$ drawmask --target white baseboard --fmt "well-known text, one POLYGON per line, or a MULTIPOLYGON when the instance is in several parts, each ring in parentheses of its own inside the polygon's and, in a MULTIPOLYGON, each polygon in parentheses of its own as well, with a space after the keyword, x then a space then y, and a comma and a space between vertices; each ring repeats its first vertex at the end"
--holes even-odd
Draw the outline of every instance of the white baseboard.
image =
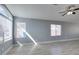
MULTIPOLYGON (((51 43, 55 42, 59 42, 70 41, 75 40, 79 40, 79 38, 75 38, 71 39, 67 39, 59 40, 54 40, 41 42, 36 42, 39 44, 37 45, 42 44, 51 43)), ((33 45, 33 43, 21 43, 24 45, 33 45)))
POLYGON ((79 38, 75 38, 73 39, 69 39, 57 40, 48 41, 42 42, 37 42, 40 44, 51 43, 55 42, 59 42, 70 41, 75 40, 79 40, 79 38))

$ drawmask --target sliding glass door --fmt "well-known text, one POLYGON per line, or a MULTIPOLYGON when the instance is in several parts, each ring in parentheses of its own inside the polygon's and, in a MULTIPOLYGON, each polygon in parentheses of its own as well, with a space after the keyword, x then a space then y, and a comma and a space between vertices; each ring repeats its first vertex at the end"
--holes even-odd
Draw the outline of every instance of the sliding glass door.
POLYGON ((7 49, 8 51, 8 49, 12 44, 12 38, 13 40, 12 35, 12 28, 13 20, 12 15, 8 9, 6 5, 4 5, 0 4, 0 55, 3 54, 7 49))
POLYGON ((2 52, 5 51, 6 47, 5 49, 5 43, 10 40, 12 40, 12 22, 8 19, 0 15, 0 54, 4 53, 2 52))

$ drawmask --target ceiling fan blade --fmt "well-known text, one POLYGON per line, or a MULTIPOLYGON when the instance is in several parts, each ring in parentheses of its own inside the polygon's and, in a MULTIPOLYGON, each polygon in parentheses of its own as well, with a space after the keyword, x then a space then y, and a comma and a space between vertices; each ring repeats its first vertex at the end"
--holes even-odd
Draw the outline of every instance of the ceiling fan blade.
POLYGON ((62 14, 62 16, 64 16, 69 12, 65 12, 67 13, 62 14))
POLYGON ((71 9, 71 8, 76 6, 72 4, 72 5, 67 6, 66 9, 67 10, 71 9))
POLYGON ((79 10, 79 8, 75 8, 74 11, 79 10))

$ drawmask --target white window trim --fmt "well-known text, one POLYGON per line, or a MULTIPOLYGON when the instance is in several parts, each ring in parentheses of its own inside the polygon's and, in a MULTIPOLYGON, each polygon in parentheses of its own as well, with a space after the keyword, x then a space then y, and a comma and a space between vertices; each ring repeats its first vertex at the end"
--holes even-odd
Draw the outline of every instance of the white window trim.
POLYGON ((62 30, 61 25, 55 24, 51 24, 50 28, 51 30, 51 36, 61 36, 61 28, 62 30), (60 26, 59 27, 59 28, 56 27, 60 26))

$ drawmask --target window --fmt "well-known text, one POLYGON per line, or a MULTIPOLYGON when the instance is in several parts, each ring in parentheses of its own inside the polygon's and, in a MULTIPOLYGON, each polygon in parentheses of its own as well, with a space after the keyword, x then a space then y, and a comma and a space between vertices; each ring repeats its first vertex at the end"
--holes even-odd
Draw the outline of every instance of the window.
POLYGON ((1 23, 0 26, 0 44, 3 40, 3 31, 1 23))
POLYGON ((4 8, 0 6, 0 14, 1 14, 7 17, 7 15, 4 9, 2 9, 4 8))
POLYGON ((24 31, 22 30, 26 30, 26 23, 22 22, 18 22, 17 25, 17 38, 24 38, 24 31))
POLYGON ((12 16, 8 10, 7 10, 5 6, 1 5, 0 6, 0 14, 6 17, 11 20, 13 20, 12 17, 12 16))
POLYGON ((5 42, 11 40, 12 38, 12 22, 7 19, 4 17, 0 15, 0 22, 1 20, 0 25, 0 33, 3 33, 1 34, 2 36, 4 32, 4 40, 5 42))
POLYGON ((61 25, 51 24, 51 36, 60 36, 61 34, 61 25))
POLYGON ((0 4, 0 54, 3 54, 4 53, 4 50, 8 49, 11 43, 12 43, 12 39, 13 39, 12 34, 13 32, 12 32, 12 25, 13 23, 12 20, 13 20, 11 13, 9 11, 6 7, 5 5, 2 4, 0 4), (6 45, 6 44, 8 44, 6 45), (7 45, 9 45, 7 46, 7 45), (11 42, 10 42, 11 41, 11 42))
POLYGON ((0 40, 1 42, 3 39, 1 39, 3 36, 4 39, 4 42, 8 41, 12 39, 12 21, 9 20, 12 20, 12 16, 9 12, 6 7, 0 4, 0 40))

